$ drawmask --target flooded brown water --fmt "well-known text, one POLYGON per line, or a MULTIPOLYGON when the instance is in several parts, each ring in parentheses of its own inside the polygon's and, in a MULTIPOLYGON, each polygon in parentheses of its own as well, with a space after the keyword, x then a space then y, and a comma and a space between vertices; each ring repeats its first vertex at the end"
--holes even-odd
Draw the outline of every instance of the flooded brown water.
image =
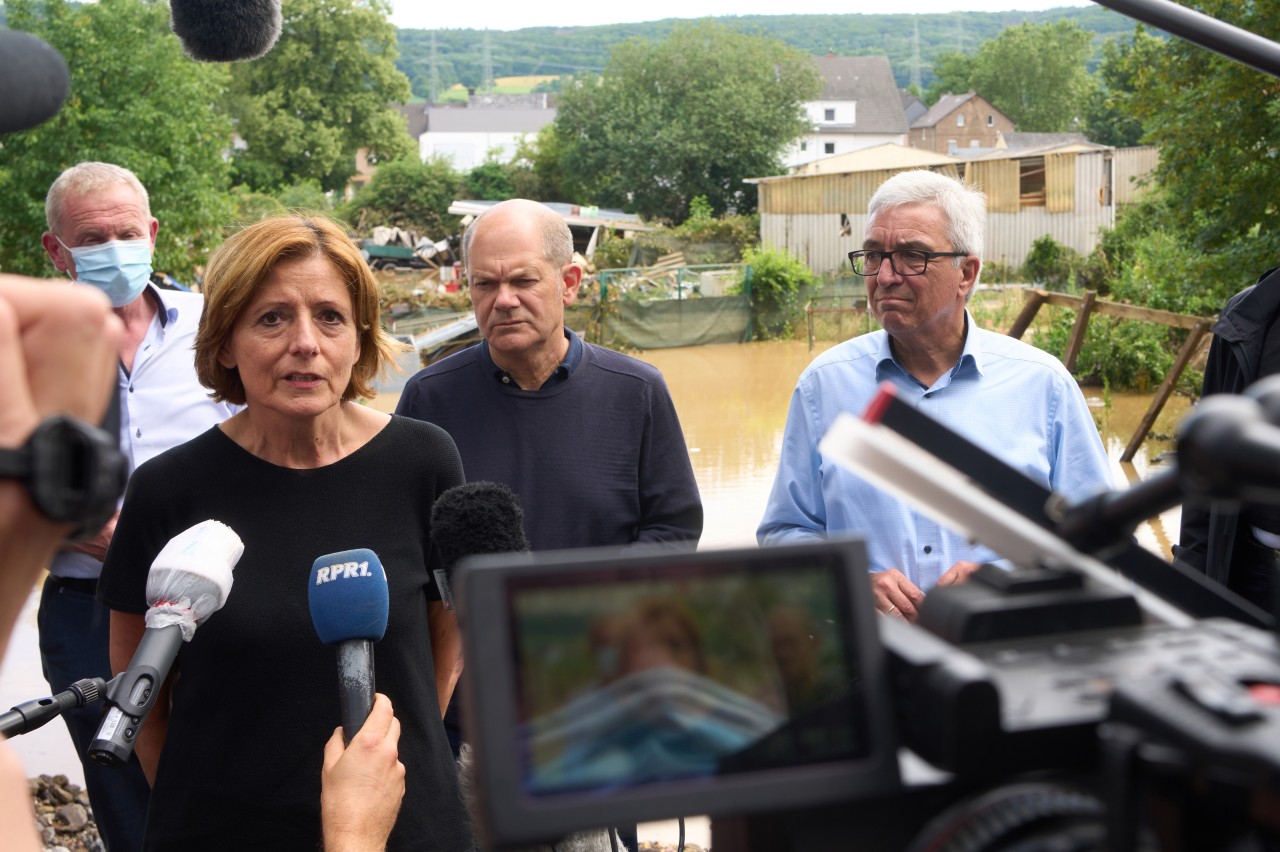
MULTIPOLYGON (((820 344, 811 352, 804 341, 777 341, 737 345, 720 345, 641 352, 638 356, 659 368, 667 379, 683 426, 706 509, 703 546, 751 545, 773 481, 789 399, 796 380, 811 359, 833 343, 820 344)), ((1172 449, 1172 440, 1147 439, 1132 464, 1121 464, 1119 458, 1151 402, 1150 395, 1111 394, 1108 407, 1099 389, 1085 389, 1113 464, 1113 476, 1118 484, 1134 482, 1150 473, 1159 454, 1172 449)), ((1171 536, 1176 540, 1177 512, 1166 523, 1147 524, 1139 534, 1145 546, 1168 556, 1171 536)), ((1152 435, 1171 436, 1189 401, 1174 397, 1156 423, 1152 435)))
MULTIPOLYGON (((773 479, 790 395, 799 374, 831 342, 820 344, 811 352, 804 340, 704 346, 643 352, 636 355, 659 368, 667 379, 682 424, 706 510, 703 547, 751 546, 773 479)), ((1159 454, 1172 448, 1169 440, 1148 439, 1132 464, 1121 464, 1118 459, 1150 402, 1150 396, 1112 394, 1108 407, 1097 389, 1085 389, 1114 465, 1113 474, 1117 484, 1137 481, 1153 472, 1159 454)), ((31 597, 0 669, 0 709, 48 693, 40 672, 35 623, 36 595, 31 597)), ((64 772, 76 779, 81 775, 63 725, 57 721, 12 741, 30 774, 64 772)), ((1141 544, 1166 557, 1178 530, 1178 511, 1174 510, 1138 529, 1141 544)), ((1187 400, 1175 397, 1157 422, 1153 434, 1169 436, 1187 407, 1187 400)), ((399 395, 386 393, 373 403, 382 410, 393 410, 399 395)))

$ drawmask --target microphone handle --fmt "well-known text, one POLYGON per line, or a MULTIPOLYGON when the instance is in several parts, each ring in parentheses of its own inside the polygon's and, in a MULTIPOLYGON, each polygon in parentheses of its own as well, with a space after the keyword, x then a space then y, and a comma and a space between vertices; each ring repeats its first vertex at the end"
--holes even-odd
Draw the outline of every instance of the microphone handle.
POLYGON ((50 697, 30 700, 14 706, 11 710, 0 715, 0 737, 7 738, 27 733, 40 727, 69 710, 86 706, 98 700, 107 684, 100 678, 88 678, 75 681, 68 689, 50 697))
POLYGON ((167 677, 169 670, 183 643, 181 627, 176 624, 164 627, 146 629, 127 670, 114 679, 107 695, 108 708, 88 752, 91 759, 112 767, 127 761, 133 752, 137 736, 167 677))
POLYGON ((341 722, 343 730, 345 744, 349 744, 370 714, 374 698, 374 670, 373 641, 366 639, 350 639, 340 642, 337 646, 341 722))

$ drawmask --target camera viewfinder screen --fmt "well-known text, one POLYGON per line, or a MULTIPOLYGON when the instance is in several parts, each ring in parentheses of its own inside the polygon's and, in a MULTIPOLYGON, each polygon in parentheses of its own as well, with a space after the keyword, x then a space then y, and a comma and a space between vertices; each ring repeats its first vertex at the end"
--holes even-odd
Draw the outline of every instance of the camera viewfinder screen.
POLYGON ((518 743, 526 795, 541 796, 588 790, 614 790, 676 780, 704 778, 865 757, 870 752, 862 681, 849 646, 849 594, 838 566, 818 558, 781 565, 669 561, 643 569, 589 571, 514 579, 507 588, 507 606, 517 667, 518 743))

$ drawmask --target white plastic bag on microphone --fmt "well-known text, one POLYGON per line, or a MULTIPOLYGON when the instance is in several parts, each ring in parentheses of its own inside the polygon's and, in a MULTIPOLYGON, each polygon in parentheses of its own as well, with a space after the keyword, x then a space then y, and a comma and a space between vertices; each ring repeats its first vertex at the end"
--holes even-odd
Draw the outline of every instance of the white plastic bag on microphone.
POLYGON ((243 543, 231 528, 215 520, 207 520, 190 528, 169 541, 155 558, 147 578, 146 597, 150 607, 145 616, 145 626, 150 629, 178 625, 186 642, 194 635, 195 627, 223 606, 232 586, 234 567, 243 552, 243 543))

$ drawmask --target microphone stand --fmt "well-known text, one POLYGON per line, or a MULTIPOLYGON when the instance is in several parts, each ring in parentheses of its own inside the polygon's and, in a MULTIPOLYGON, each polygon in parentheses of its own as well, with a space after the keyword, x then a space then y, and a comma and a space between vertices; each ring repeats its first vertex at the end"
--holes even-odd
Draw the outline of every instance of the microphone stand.
POLYGON ((109 684, 100 678, 86 678, 72 683, 68 689, 50 697, 30 700, 14 706, 7 712, 0 715, 0 737, 7 738, 27 733, 40 727, 67 711, 84 707, 101 699, 109 684))

